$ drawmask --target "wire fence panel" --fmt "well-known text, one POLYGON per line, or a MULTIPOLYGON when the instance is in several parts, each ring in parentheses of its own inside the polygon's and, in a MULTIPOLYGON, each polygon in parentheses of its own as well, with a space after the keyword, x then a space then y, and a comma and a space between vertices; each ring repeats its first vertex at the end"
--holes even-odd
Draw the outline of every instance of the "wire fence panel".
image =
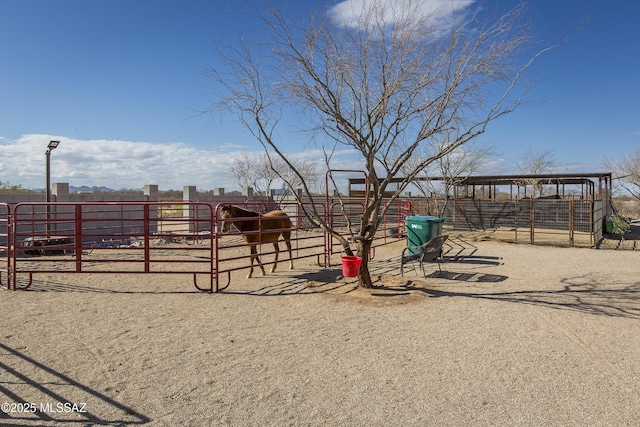
POLYGON ((445 211, 446 225, 454 229, 474 231, 483 230, 493 230, 504 241, 577 246, 593 246, 601 239, 604 214, 602 201, 575 199, 527 199, 509 200, 465 199, 449 199, 445 211))

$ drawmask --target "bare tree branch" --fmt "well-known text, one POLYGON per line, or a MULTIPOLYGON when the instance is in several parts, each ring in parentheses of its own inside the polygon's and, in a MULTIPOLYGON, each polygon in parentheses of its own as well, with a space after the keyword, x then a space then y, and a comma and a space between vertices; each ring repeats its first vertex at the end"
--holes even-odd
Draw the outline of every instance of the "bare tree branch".
POLYGON ((632 151, 624 153, 617 159, 607 159, 605 165, 614 172, 614 177, 620 186, 636 199, 640 200, 640 149, 636 149, 632 151))
MULTIPOLYGON (((519 164, 519 168, 522 173, 532 175, 538 175, 550 173, 555 169, 556 163, 551 152, 547 150, 541 151, 528 150, 523 156, 519 164)), ((525 186, 525 195, 527 186, 531 186, 531 197, 536 197, 536 190, 539 197, 543 196, 544 190, 544 180, 536 178, 527 178, 517 184, 525 186)))
MULTIPOLYGON (((325 11, 313 11, 304 20, 278 9, 256 10, 264 25, 260 33, 245 35, 238 42, 220 49, 219 55, 225 67, 210 70, 211 77, 224 91, 211 109, 217 112, 232 111, 268 152, 280 157, 292 172, 290 176, 280 176, 286 181, 299 180, 305 195, 310 198, 311 192, 304 175, 282 150, 284 139, 279 132, 288 126, 307 133, 313 141, 323 147, 327 166, 330 170, 335 147, 351 148, 362 157, 371 192, 357 228, 358 255, 363 257, 360 285, 372 286, 366 260, 371 243, 387 211, 415 177, 435 162, 448 156, 485 131, 489 123, 513 111, 519 106, 529 86, 525 78, 526 70, 546 49, 532 55, 526 54, 534 40, 529 34, 525 7, 520 5, 504 14, 491 14, 487 8, 472 8, 471 3, 448 10, 425 10, 426 1, 410 0, 400 2, 373 0, 366 2, 349 2, 352 8, 345 11, 343 3, 325 11), (435 141, 447 141, 408 169, 406 165, 435 141), (403 176, 404 180, 386 197, 392 178, 403 176)), ((310 207, 299 202, 313 222, 337 237, 339 233, 331 228, 312 201, 310 207)), ((351 252, 346 239, 341 239, 346 252, 351 252)))

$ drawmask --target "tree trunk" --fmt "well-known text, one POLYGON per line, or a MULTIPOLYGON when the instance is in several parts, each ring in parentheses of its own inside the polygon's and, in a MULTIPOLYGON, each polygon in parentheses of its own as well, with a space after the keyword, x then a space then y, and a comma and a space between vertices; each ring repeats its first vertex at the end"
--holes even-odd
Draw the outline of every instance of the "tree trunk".
POLYGON ((360 267, 358 279, 359 279, 359 286, 365 288, 372 288, 374 287, 369 270, 368 265, 369 254, 372 244, 372 240, 361 240, 358 244, 358 256, 362 258, 362 261, 360 267))

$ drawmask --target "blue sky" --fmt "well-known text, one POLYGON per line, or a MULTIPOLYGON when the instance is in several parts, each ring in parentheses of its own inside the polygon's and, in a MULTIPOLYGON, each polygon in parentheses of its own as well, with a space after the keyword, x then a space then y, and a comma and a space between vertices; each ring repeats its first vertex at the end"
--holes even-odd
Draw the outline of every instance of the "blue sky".
MULTIPOLYGON (((205 190, 221 186, 233 190, 236 186, 227 169, 231 159, 240 152, 257 152, 262 149, 237 123, 216 121, 197 113, 211 106, 212 81, 203 73, 207 67, 216 65, 213 38, 233 38, 252 26, 251 18, 240 12, 245 6, 243 1, 191 0, 0 0, 0 181, 32 188, 44 188, 44 154, 48 141, 55 138, 63 142, 52 154, 52 181, 81 185, 103 185, 115 188, 141 188, 145 184, 159 184, 161 189, 179 189, 188 184, 205 190)), ((638 43, 640 39, 640 2, 625 0, 532 0, 529 10, 541 46, 554 44, 570 31, 565 44, 543 56, 530 68, 529 77, 538 80, 526 99, 531 103, 493 124, 481 140, 495 147, 495 154, 483 172, 493 174, 517 172, 517 162, 527 150, 551 151, 561 172, 592 172, 602 170, 603 155, 613 157, 640 147, 640 88, 638 43), (571 30, 583 20, 580 29, 571 30)), ((285 150, 293 155, 302 148, 294 143, 285 150)), ((503 0, 498 3, 506 7, 517 2, 503 0)))

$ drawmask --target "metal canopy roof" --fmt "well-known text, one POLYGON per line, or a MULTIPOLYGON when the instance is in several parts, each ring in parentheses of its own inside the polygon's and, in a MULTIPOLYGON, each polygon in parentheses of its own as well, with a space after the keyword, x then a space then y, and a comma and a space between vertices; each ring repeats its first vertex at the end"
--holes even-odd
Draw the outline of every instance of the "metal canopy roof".
MULTIPOLYGON (((525 187, 537 184, 563 186, 563 195, 564 193, 564 185, 577 185, 586 186, 588 193, 594 198, 597 189, 598 198, 608 197, 607 195, 611 189, 612 173, 606 173, 598 172, 596 173, 574 173, 552 174, 528 174, 506 175, 488 175, 470 176, 463 178, 457 178, 454 185, 458 188, 464 187, 473 189, 475 195, 475 186, 488 186, 492 187, 503 186, 508 186, 525 187)), ((365 185, 367 181, 365 178, 349 178, 349 195, 357 193, 351 186, 358 185, 365 185)), ((445 177, 416 177, 412 181, 444 181, 445 177)), ((394 177, 388 180, 391 183, 397 183, 405 181, 405 177, 394 177)), ((380 182, 384 178, 379 178, 380 182)))
MULTIPOLYGON (((582 184, 595 179, 599 181, 611 182, 612 173, 571 173, 569 174, 538 174, 498 175, 470 176, 458 181, 457 185, 523 185, 526 180, 535 180, 546 181, 550 183, 569 184, 582 184)), ((413 181, 444 181, 445 177, 415 177, 413 181)), ((349 178, 349 185, 366 184, 365 178, 349 178)), ((395 177, 390 179, 391 183, 403 182, 405 177, 395 177)))

